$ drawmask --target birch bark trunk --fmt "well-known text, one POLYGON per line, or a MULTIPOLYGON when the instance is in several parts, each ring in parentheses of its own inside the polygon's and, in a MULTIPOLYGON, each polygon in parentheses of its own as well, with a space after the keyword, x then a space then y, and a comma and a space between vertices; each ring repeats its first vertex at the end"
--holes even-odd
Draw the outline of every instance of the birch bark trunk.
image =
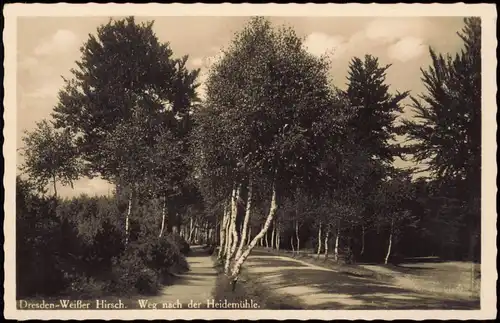
POLYGON ((166 201, 166 197, 163 197, 162 214, 162 220, 160 232, 159 234, 159 238, 161 238, 164 230, 165 225, 166 201))
POLYGON ((393 233, 394 222, 394 218, 392 218, 391 223, 389 239, 389 242, 387 252, 384 263, 387 265, 391 252, 392 245, 393 233))
MULTIPOLYGON (((220 241, 219 246, 218 259, 223 259, 225 253, 226 241, 226 230, 228 218, 227 213, 227 206, 225 206, 224 209, 223 213, 222 222, 219 229, 220 229, 220 241)), ((192 218, 191 221, 192 223, 192 218)))
POLYGON ((126 214, 125 233, 125 245, 128 245, 129 237, 129 224, 132 206, 132 196, 133 198, 132 190, 129 195, 128 205, 128 209, 126 214))
POLYGON ((336 239, 335 243, 334 256, 335 261, 338 261, 339 255, 339 250, 340 232, 340 225, 338 225, 337 228, 336 239))
POLYGON ((271 235, 271 249, 274 249, 275 247, 275 236, 276 228, 276 224, 274 221, 271 235))
POLYGON ((319 258, 321 252, 322 242, 322 224, 320 221, 318 231, 318 245, 317 254, 317 258, 319 258))
POLYGON ((278 208, 276 189, 273 184, 273 190, 269 212, 265 223, 263 228, 254 238, 251 242, 249 246, 236 261, 234 264, 231 275, 235 285, 238 278, 242 265, 248 257, 250 253, 257 243, 264 235, 267 231, 277 212, 278 208))
POLYGON ((325 258, 324 260, 326 261, 328 258, 328 253, 329 249, 328 251, 329 241, 329 234, 330 232, 328 228, 326 230, 324 245, 325 245, 324 259, 325 258))
POLYGON ((240 188, 237 187, 233 189, 231 205, 231 215, 230 220, 229 233, 228 237, 230 238, 227 252, 226 256, 225 269, 225 273, 229 275, 231 259, 233 258, 235 246, 237 242, 236 239, 237 239, 236 226, 237 205, 236 203, 239 196, 239 192, 240 188))
POLYGON ((300 253, 300 245, 299 228, 299 222, 297 219, 295 229, 297 244, 297 255, 301 254, 300 253))
POLYGON ((253 181, 249 180, 247 203, 246 205, 245 214, 242 231, 242 234, 239 246, 236 253, 235 259, 239 259, 241 255, 242 251, 247 239, 247 233, 250 216, 251 212, 252 200, 252 182, 253 181))

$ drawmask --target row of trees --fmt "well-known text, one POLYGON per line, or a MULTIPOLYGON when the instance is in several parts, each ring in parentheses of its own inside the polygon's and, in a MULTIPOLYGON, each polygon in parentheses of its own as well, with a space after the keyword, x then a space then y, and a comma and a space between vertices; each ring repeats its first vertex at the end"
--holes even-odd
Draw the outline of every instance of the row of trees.
POLYGON ((153 23, 137 24, 132 17, 102 25, 82 47, 82 57, 59 96, 59 103, 54 109, 52 126, 46 122, 25 137, 26 159, 24 170, 41 186, 57 182, 70 183, 80 176, 100 176, 117 185, 116 198, 125 198, 128 206, 123 217, 126 245, 130 235, 130 216, 137 204, 152 200, 159 205, 157 234, 161 237, 164 231, 179 232, 191 242, 210 241, 218 245, 218 258, 235 283, 243 264, 255 246, 263 244, 300 250, 302 240, 313 240, 318 253, 328 255, 330 243, 334 241, 334 258, 345 247, 356 255, 388 262, 397 240, 409 250, 422 239, 427 239, 427 251, 460 257, 465 255, 464 246, 468 244, 470 257, 476 255, 480 224, 480 169, 481 31, 479 18, 467 18, 461 35, 466 47, 454 57, 439 55, 431 50, 432 65, 421 73, 428 92, 419 98, 411 98, 418 117, 399 121, 408 92, 392 94, 385 78, 389 65, 381 65, 377 58, 368 55, 350 60, 347 90, 336 89, 331 83, 328 57, 317 58, 309 53, 292 28, 274 28, 265 18, 252 18, 246 27, 236 35, 223 57, 211 67, 206 85, 206 100, 200 101, 196 95, 198 70, 186 69, 187 56, 175 59, 169 45, 160 43, 152 31, 153 23), (393 166, 395 157, 409 158, 428 164, 428 179, 413 180, 414 170, 400 170, 393 166), (396 135, 407 136, 409 143, 397 141, 396 135), (369 248, 379 241, 380 251, 369 248))

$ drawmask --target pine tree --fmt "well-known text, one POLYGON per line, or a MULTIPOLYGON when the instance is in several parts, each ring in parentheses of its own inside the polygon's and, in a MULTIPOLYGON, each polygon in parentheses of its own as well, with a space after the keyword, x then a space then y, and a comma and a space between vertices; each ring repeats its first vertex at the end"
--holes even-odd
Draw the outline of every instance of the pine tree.
POLYGON ((481 18, 464 18, 465 27, 459 35, 464 42, 464 48, 454 56, 438 54, 430 47, 432 65, 426 70, 422 70, 422 79, 428 91, 417 98, 412 98, 416 118, 404 121, 404 131, 412 143, 407 148, 409 153, 413 155, 414 160, 428 165, 426 169, 438 181, 447 188, 447 198, 461 201, 461 205, 457 213, 465 215, 461 240, 469 240, 469 258, 474 254, 478 255, 477 247, 480 231, 481 159, 481 18))
POLYGON ((386 84, 386 71, 392 65, 380 66, 378 59, 370 55, 366 55, 364 61, 356 57, 353 58, 349 66, 348 79, 348 86, 346 94, 350 102, 351 107, 354 111, 350 124, 355 145, 363 150, 371 157, 386 163, 391 163, 394 157, 397 153, 397 146, 394 141, 397 131, 395 121, 399 114, 403 112, 401 101, 407 97, 408 93, 406 92, 393 95, 389 93, 389 85, 386 84))

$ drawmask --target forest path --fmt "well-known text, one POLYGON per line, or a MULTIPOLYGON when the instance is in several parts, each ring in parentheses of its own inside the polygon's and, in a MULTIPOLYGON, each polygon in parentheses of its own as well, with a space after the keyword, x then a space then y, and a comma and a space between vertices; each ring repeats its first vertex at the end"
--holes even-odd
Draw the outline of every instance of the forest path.
POLYGON ((274 255, 267 252, 253 251, 244 266, 246 274, 255 282, 265 282, 265 288, 281 297, 291 297, 305 309, 441 309, 470 309, 479 308, 479 300, 459 298, 421 291, 399 285, 394 282, 381 281, 371 276, 359 275, 313 265, 303 261, 284 256, 274 255))
POLYGON ((217 273, 209 253, 201 246, 191 246, 191 252, 186 258, 191 270, 184 274, 180 274, 176 280, 172 285, 166 286, 161 290, 159 294, 149 299, 150 302, 154 302, 160 304, 172 304, 178 301, 182 304, 182 308, 187 308, 190 302, 197 302, 202 304, 201 308, 206 308, 207 301, 213 298, 212 293, 215 287, 217 273))

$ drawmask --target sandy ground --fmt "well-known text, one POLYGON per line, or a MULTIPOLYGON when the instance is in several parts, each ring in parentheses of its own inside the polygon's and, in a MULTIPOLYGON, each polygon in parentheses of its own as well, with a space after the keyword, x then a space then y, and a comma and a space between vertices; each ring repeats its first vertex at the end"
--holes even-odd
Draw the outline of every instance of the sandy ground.
POLYGON ((215 285, 217 274, 212 260, 208 252, 204 251, 201 246, 191 246, 191 252, 187 258, 191 270, 185 274, 179 275, 179 277, 172 285, 164 287, 160 292, 160 294, 151 298, 148 298, 150 302, 155 302, 159 304, 175 303, 178 299, 185 309, 191 301, 206 304, 208 300, 212 299, 212 293, 215 285))
POLYGON ((261 284, 265 284, 265 288, 283 297, 291 297, 306 309, 479 309, 479 298, 471 298, 470 294, 439 295, 430 291, 419 291, 406 280, 386 282, 377 281, 373 276, 367 276, 351 274, 313 265, 303 261, 284 256, 273 255, 265 252, 254 251, 245 264, 245 271, 250 278, 261 284))

